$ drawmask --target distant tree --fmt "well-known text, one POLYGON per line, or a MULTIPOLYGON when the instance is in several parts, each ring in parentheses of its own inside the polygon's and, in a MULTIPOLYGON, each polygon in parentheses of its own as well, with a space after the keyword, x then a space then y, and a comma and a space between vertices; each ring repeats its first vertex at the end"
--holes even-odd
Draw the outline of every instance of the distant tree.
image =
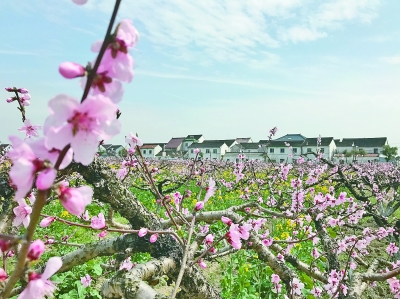
POLYGON ((397 156, 398 152, 398 148, 396 147, 391 147, 388 145, 384 145, 383 148, 382 154, 386 156, 385 158, 387 162, 392 160, 397 156))
POLYGON ((359 155, 363 156, 367 154, 366 150, 362 148, 361 147, 358 151, 358 155, 359 155))
POLYGON ((124 148, 119 152, 119 156, 124 157, 126 157, 128 153, 126 149, 124 148))

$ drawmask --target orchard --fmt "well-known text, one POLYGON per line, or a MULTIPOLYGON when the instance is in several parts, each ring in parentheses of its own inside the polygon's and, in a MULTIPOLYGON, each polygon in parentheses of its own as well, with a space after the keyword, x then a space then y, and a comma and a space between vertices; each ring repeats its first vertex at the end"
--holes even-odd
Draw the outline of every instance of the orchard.
MULTIPOLYGON (((0 246, 2 257, 0 273, 0 298, 125 298, 129 299, 172 298, 379 298, 400 298, 400 242, 399 238, 400 222, 400 169, 392 163, 338 164, 326 160, 318 149, 313 159, 301 158, 295 164, 271 162, 265 153, 265 161, 250 161, 240 154, 237 162, 202 160, 198 154, 194 160, 148 160, 143 157, 140 148, 143 143, 137 134, 125 133, 129 150, 124 158, 100 157, 97 153, 100 144, 120 133, 119 117, 124 117, 117 104, 123 99, 123 84, 132 82, 134 60, 130 53, 140 38, 131 20, 115 20, 121 0, 116 0, 104 39, 93 44, 91 50, 97 54, 94 61, 85 66, 75 62, 62 62, 58 71, 64 78, 79 80, 84 89, 80 100, 65 94, 55 95, 48 103, 49 114, 42 126, 32 124, 29 118, 29 104, 34 105, 34 89, 30 92, 25 87, 7 87, 9 107, 16 105, 20 112, 26 139, 10 135, 11 149, 0 153, 0 246)), ((271 140, 277 131, 274 127, 268 134, 271 140)), ((72 0, 77 4, 85 4, 85 0, 72 0)))

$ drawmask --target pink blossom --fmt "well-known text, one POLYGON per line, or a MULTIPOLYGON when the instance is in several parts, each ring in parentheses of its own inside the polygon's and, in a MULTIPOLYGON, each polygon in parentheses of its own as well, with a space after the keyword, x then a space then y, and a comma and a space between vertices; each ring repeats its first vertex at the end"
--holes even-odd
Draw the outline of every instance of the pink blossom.
POLYGON ((213 243, 214 239, 214 238, 213 234, 208 234, 205 239, 205 243, 208 245, 211 245, 213 243))
POLYGON ((203 226, 199 226, 199 232, 205 234, 207 234, 209 231, 209 225, 205 225, 203 226))
POLYGON ((45 249, 45 244, 39 239, 37 240, 36 240, 30 244, 27 256, 28 259, 32 261, 33 260, 37 260, 41 256, 45 249))
POLYGON ((125 269, 129 271, 130 270, 132 269, 133 265, 132 260, 131 262, 131 257, 129 257, 123 261, 120 266, 119 270, 125 269))
POLYGON ((200 267, 204 269, 208 268, 207 267, 207 266, 203 259, 200 259, 198 262, 200 267))
POLYGON ((93 190, 88 186, 83 186, 76 188, 69 188, 61 184, 56 191, 58 195, 62 205, 64 206, 67 211, 74 215, 79 216, 84 212, 87 205, 91 203, 93 194, 93 190))
POLYGON ((81 77, 85 75, 85 69, 82 65, 72 62, 64 62, 60 64, 59 69, 60 74, 65 78, 70 79, 78 77, 81 77))
POLYGON ((88 274, 87 274, 83 277, 81 277, 81 282, 84 288, 88 287, 89 286, 90 286, 92 279, 90 275, 88 274))
POLYGON ((222 216, 221 219, 222 222, 229 226, 231 226, 232 222, 233 224, 232 220, 224 216, 222 216))
MULTIPOLYGON (((132 20, 122 20, 119 25, 116 37, 109 45, 104 55, 99 68, 100 71, 107 71, 109 76, 125 82, 130 82, 133 78, 133 64, 134 66, 133 58, 128 53, 128 48, 131 48, 135 46, 138 40, 138 32, 132 24, 132 20)), ((92 46, 92 51, 99 52, 102 45, 103 41, 97 41, 92 46)))
POLYGON ((127 136, 125 140, 130 146, 130 148, 136 148, 138 145, 139 147, 143 145, 143 142, 135 135, 131 132, 128 137, 127 136))
POLYGON ((290 281, 290 285, 292 288, 292 290, 293 294, 297 295, 301 295, 302 294, 301 291, 304 287, 304 283, 302 283, 298 278, 294 278, 292 279, 294 280, 290 281))
POLYGON ((36 185, 39 190, 45 190, 49 189, 52 185, 57 175, 57 171, 53 168, 45 168, 44 170, 40 172, 36 180, 36 185))
MULTIPOLYGON (((92 82, 91 89, 91 94, 93 95, 102 94, 107 97, 110 98, 113 103, 119 103, 122 99, 124 92, 123 84, 119 81, 111 78, 108 74, 108 70, 102 71, 101 66, 94 78, 92 82)), ((83 77, 80 82, 82 88, 85 88, 87 83, 87 77, 83 77)))
POLYGON ((197 147, 195 150, 194 148, 194 153, 197 155, 200 151, 197 147))
MULTIPOLYGON (((27 140, 27 142, 34 153, 38 159, 42 160, 46 160, 50 161, 52 165, 55 165, 59 157, 61 150, 54 149, 47 149, 45 145, 45 140, 46 139, 43 138, 36 140, 27 140)), ((69 149, 60 165, 59 169, 63 169, 69 165, 72 161, 73 153, 72 149, 69 149)))
POLYGON ((37 131, 37 130, 41 128, 41 126, 37 125, 32 125, 30 120, 28 119, 27 118, 24 122, 25 126, 24 126, 19 129, 18 130, 26 133, 26 137, 29 138, 33 136, 34 137, 38 137, 39 135, 37 131))
POLYGON ((29 90, 24 88, 18 88, 17 91, 22 94, 25 94, 29 93, 29 90))
POLYGON ((229 231, 225 234, 225 236, 229 243, 236 249, 240 249, 242 245, 240 239, 240 233, 237 226, 238 225, 232 224, 230 227, 229 231))
POLYGON ((268 247, 272 245, 273 243, 273 238, 268 238, 270 239, 264 239, 262 242, 264 245, 268 247))
POLYGON ((322 289, 318 287, 314 287, 311 291, 310 294, 314 295, 314 297, 320 298, 322 294, 322 289))
POLYGON ((44 271, 41 275, 33 272, 29 275, 29 282, 27 286, 18 297, 18 299, 42 299, 46 296, 53 297, 53 294, 57 287, 48 279, 60 269, 62 265, 62 261, 60 257, 52 257, 47 261, 46 267, 44 271))
POLYGON ((203 209, 204 207, 204 201, 200 201, 195 204, 195 209, 194 209, 195 211, 199 211, 203 209))
POLYGON ((9 173, 9 175, 13 183, 17 186, 17 190, 15 195, 15 199, 24 198, 33 186, 34 177, 38 167, 38 160, 36 156, 33 152, 29 145, 19 138, 14 136, 10 136, 10 140, 12 143, 12 149, 7 153, 8 157, 12 160, 13 164, 9 173))
POLYGON ((158 237, 158 235, 156 234, 154 234, 150 236, 150 242, 153 243, 157 241, 158 237))
POLYGON ((390 256, 391 254, 391 256, 395 254, 399 251, 399 247, 396 246, 395 243, 390 243, 388 247, 387 246, 386 251, 390 256))
POLYGON ((15 218, 13 222, 13 226, 18 226, 22 224, 26 227, 29 225, 30 219, 30 215, 32 212, 32 208, 26 204, 26 203, 25 199, 18 199, 18 202, 19 206, 15 207, 13 211, 16 217, 15 218))
POLYGON ((0 248, 1 252, 5 252, 9 250, 11 247, 11 243, 8 239, 7 241, 2 239, 0 239, 0 248))
POLYGON ((239 227, 240 235, 241 239, 248 240, 249 236, 250 236, 249 232, 252 228, 252 225, 248 223, 247 223, 243 224, 243 225, 239 227))
POLYGON ((82 214, 82 219, 86 221, 89 221, 90 219, 90 217, 87 209, 83 215, 82 214))
POLYGON ((48 226, 55 221, 55 218, 53 217, 47 217, 43 219, 40 223, 40 227, 42 227, 43 228, 48 226))
POLYGON ((35 203, 36 199, 34 192, 30 192, 27 197, 31 205, 33 205, 35 203))
POLYGON ((145 236, 146 235, 148 231, 147 228, 141 228, 138 233, 138 236, 141 237, 145 236))
POLYGON ((279 283, 281 280, 279 276, 280 275, 275 274, 272 274, 271 277, 271 282, 274 283, 279 283))
POLYGON ((27 94, 22 94, 24 95, 20 96, 20 101, 21 105, 25 106, 29 106, 30 105, 30 101, 31 97, 30 94, 26 93, 27 94))
POLYGON ((119 133, 120 129, 120 124, 115 115, 117 108, 111 100, 100 94, 95 96, 88 97, 83 103, 79 103, 76 99, 69 96, 61 94, 49 101, 50 116, 46 120, 44 127, 45 139, 45 144, 47 148, 53 148, 61 150, 66 146, 70 144, 74 152, 74 160, 85 165, 91 164, 98 148, 98 144, 100 140, 106 140, 119 133))
POLYGON ((107 226, 106 225, 105 218, 103 213, 99 213, 98 216, 99 217, 94 216, 92 217, 91 222, 91 227, 94 229, 102 229, 107 226))
POLYGON ((313 248, 312 251, 312 256, 316 259, 317 259, 321 256, 320 255, 317 248, 313 248))
POLYGON ((7 273, 5 272, 3 268, 0 268, 0 282, 5 281, 8 277, 7 273))
POLYGON ((103 238, 107 235, 107 231, 106 230, 102 230, 104 231, 101 231, 98 235, 99 238, 103 238))
POLYGON ((216 188, 215 185, 216 185, 214 180, 211 177, 209 180, 209 184, 207 188, 206 194, 204 200, 204 202, 207 202, 209 198, 213 196, 215 192, 216 188))

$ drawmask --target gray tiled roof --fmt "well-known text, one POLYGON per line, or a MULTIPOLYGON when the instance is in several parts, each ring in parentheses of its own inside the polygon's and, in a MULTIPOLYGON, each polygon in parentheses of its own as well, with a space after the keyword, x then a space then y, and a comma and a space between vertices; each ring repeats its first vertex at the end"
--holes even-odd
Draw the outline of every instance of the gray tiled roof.
POLYGON ((301 140, 302 141, 306 139, 306 137, 301 134, 287 134, 283 136, 274 140, 279 141, 284 141, 288 142, 299 141, 301 140))
POLYGON ((247 149, 258 149, 259 147, 259 143, 242 143, 237 145, 242 149, 246 150, 247 149))
POLYGON ((234 144, 236 140, 234 139, 229 139, 227 140, 221 140, 219 141, 224 141, 227 146, 230 147, 234 144))
POLYGON ((198 148, 219 148, 224 144, 226 144, 226 142, 222 140, 206 140, 201 143, 194 143, 189 146, 189 148, 193 149, 198 148))
MULTIPOLYGON (((318 138, 307 138, 305 141, 303 146, 317 146, 317 144, 318 138)), ((321 137, 321 142, 320 146, 329 146, 331 143, 333 139, 333 137, 321 137)))
POLYGON ((188 135, 185 139, 185 140, 189 139, 193 139, 198 140, 203 136, 202 134, 198 134, 196 135, 188 135))
POLYGON ((260 144, 264 144, 268 147, 286 147, 288 146, 284 143, 288 143, 293 147, 299 147, 303 145, 304 141, 300 140, 294 141, 286 141, 270 140, 272 141, 264 140, 260 140, 259 142, 260 144))
POLYGON ((251 139, 251 137, 247 138, 236 138, 236 142, 239 143, 248 143, 251 139))
POLYGON ((165 149, 175 149, 179 147, 182 143, 185 138, 186 137, 176 137, 178 138, 173 138, 165 145, 165 149))
POLYGON ((343 138, 342 141, 337 143, 337 147, 349 147, 353 146, 364 147, 383 147, 387 142, 387 138, 385 137, 379 137, 375 138, 343 138))

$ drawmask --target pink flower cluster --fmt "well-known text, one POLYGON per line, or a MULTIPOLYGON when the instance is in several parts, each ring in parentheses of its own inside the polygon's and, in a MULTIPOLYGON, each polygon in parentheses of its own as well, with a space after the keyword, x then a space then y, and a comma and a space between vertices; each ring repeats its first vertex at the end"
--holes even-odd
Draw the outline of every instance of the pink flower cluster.
POLYGON ((225 237, 231 245, 233 247, 236 249, 240 249, 242 245, 241 240, 241 239, 246 240, 248 240, 252 226, 250 223, 246 223, 241 226, 238 225, 233 223, 232 220, 226 217, 222 216, 221 221, 229 226, 229 230, 228 231, 225 235, 225 237))

